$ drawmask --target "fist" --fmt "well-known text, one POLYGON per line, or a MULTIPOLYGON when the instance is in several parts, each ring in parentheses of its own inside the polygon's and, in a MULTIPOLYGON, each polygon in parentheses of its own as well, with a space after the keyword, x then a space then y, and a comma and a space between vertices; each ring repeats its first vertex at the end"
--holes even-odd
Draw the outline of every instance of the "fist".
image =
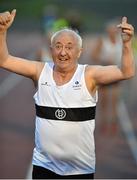
POLYGON ((16 14, 16 10, 13 10, 11 13, 7 11, 8 12, 0 13, 0 33, 2 33, 6 31, 11 25, 14 20, 16 14))
POLYGON ((117 27, 121 29, 122 40, 123 42, 127 42, 131 40, 131 39, 134 34, 134 27, 130 24, 127 23, 127 17, 123 17, 122 20, 121 24, 117 25, 119 26, 117 27))

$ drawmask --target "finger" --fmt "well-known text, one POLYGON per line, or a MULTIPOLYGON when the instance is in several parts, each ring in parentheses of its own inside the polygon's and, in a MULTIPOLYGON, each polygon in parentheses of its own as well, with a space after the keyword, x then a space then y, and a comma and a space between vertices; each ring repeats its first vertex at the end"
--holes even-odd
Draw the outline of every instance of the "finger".
POLYGON ((122 25, 121 28, 123 29, 134 30, 133 26, 129 24, 125 25, 122 25))
POLYGON ((124 30, 123 29, 122 34, 133 35, 135 33, 132 31, 128 30, 124 30))
POLYGON ((5 16, 4 17, 6 22, 8 22, 10 19, 10 12, 6 11, 8 12, 5 12, 5 16))
POLYGON ((124 24, 126 25, 121 24, 116 27, 123 29, 122 30, 122 31, 126 29, 127 30, 129 30, 134 31, 134 27, 130 24, 124 24))
POLYGON ((0 24, 5 25, 6 23, 6 16, 2 15, 4 16, 0 16, 0 24))
POLYGON ((127 22, 127 17, 124 16, 122 19, 122 24, 126 24, 127 22))
POLYGON ((10 12, 6 11, 6 12, 0 14, 0 23, 4 25, 6 25, 7 22, 10 21, 10 15, 11 17, 10 12))

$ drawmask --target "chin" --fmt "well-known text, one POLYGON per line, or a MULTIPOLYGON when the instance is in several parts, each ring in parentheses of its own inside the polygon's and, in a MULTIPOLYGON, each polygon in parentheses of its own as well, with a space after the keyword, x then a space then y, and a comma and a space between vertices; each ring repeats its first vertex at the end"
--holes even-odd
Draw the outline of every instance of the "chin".
POLYGON ((70 65, 70 61, 66 60, 67 61, 58 61, 57 64, 59 66, 66 66, 70 65))

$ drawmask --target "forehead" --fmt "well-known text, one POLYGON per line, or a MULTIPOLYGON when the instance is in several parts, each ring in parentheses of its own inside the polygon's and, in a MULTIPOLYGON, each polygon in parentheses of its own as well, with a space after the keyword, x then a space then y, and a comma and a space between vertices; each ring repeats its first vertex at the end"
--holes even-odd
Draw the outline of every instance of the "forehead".
POLYGON ((67 43, 72 44, 76 44, 77 43, 77 39, 75 35, 73 33, 67 32, 63 32, 59 34, 55 37, 54 41, 55 45, 56 43, 69 44, 67 43))

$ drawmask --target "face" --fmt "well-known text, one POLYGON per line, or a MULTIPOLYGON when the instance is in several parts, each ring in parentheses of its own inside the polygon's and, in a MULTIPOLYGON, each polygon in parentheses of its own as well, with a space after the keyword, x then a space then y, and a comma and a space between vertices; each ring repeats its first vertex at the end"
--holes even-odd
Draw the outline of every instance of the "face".
POLYGON ((76 65, 82 49, 79 47, 77 39, 73 34, 68 33, 64 32, 66 33, 62 33, 57 36, 54 41, 51 48, 52 55, 55 66, 55 67, 59 68, 63 70, 66 70, 72 68, 76 65))
POLYGON ((110 37, 114 37, 118 32, 118 28, 117 30, 116 26, 112 25, 108 27, 107 30, 108 33, 110 37))

